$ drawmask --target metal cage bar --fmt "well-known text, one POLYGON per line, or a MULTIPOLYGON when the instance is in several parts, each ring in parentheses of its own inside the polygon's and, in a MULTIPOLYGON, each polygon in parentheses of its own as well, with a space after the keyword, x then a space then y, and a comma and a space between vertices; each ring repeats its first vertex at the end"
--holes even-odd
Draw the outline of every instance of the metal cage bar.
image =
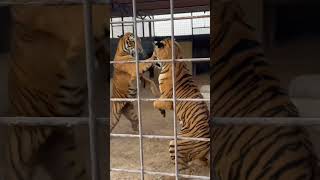
MULTIPOLYGON (((223 118, 215 117, 210 120, 213 124, 218 125, 226 125, 231 124, 238 125, 242 124, 247 125, 255 125, 259 124, 264 125, 271 125, 294 126, 320 126, 320 117, 305 117, 307 118, 301 117, 282 117, 284 118, 276 117, 272 118, 268 117, 265 118, 261 117, 244 117, 240 118, 235 117, 223 118)), ((88 124, 88 117, 0 117, 0 124, 11 125, 18 125, 37 126, 41 126, 45 125, 52 126, 68 126, 66 127, 82 124, 88 124)), ((97 123, 104 125, 109 122, 108 118, 104 118, 96 117, 97 123)), ((149 138, 150 135, 143 135, 144 138, 149 138)), ((126 138, 132 135, 131 134, 127 134, 126 138)), ((111 134, 111 136, 117 136, 117 134, 111 134)), ((197 137, 193 139, 198 139, 197 137)))
MULTIPOLYGON (((193 16, 179 17, 174 17, 174 20, 177 20, 192 19, 209 18, 210 18, 210 15, 201 15, 197 16, 193 16)), ((137 23, 142 22, 154 22, 165 21, 169 21, 172 19, 170 18, 162 18, 160 19, 150 19, 138 20, 136 21, 137 23)), ((110 24, 121 24, 130 23, 134 23, 134 21, 113 21, 115 22, 110 22, 110 24)))
MULTIPOLYGON (((174 139, 174 136, 169 136, 153 135, 142 135, 143 138, 154 139, 165 139, 170 140, 174 139)), ((210 138, 194 138, 179 136, 177 136, 177 139, 186 140, 199 141, 203 141, 207 142, 210 141, 210 138)), ((110 134, 111 137, 126 137, 133 138, 137 138, 141 137, 139 135, 127 134, 110 134)))
MULTIPOLYGON (((141 113, 140 94, 140 86, 139 88, 140 81, 138 77, 139 77, 139 63, 138 58, 139 60, 138 52, 138 48, 135 44, 135 53, 136 69, 136 77, 137 77, 136 81, 137 85, 137 107, 138 115, 139 133, 139 142, 140 160, 140 166, 141 180, 144 180, 144 166, 143 151, 143 147, 142 130, 141 113)), ((132 0, 133 21, 135 43, 136 45, 137 43, 137 23, 136 4, 136 0, 132 0)))
POLYGON ((84 14, 85 44, 86 54, 86 61, 87 79, 88 97, 89 125, 90 150, 91 170, 91 176, 92 180, 98 180, 100 179, 99 174, 99 165, 97 156, 98 152, 97 139, 96 116, 94 108, 94 93, 95 93, 93 84, 94 80, 94 68, 93 64, 95 56, 94 48, 93 43, 94 42, 92 22, 92 5, 90 1, 91 0, 84 0, 84 4, 83 8, 84 14))
MULTIPOLYGON (((138 99, 136 98, 110 98, 110 101, 121 102, 126 101, 131 102, 138 101, 138 99)), ((201 99, 197 98, 191 99, 184 99, 176 98, 176 101, 191 101, 200 102, 205 101, 209 102, 211 100, 209 99, 203 99, 205 98, 201 99)), ((174 99, 173 98, 167 99, 163 98, 159 99, 153 98, 140 98, 141 101, 156 101, 154 100, 163 101, 174 101, 174 99)))
POLYGON ((171 47, 172 65, 171 70, 172 68, 172 89, 173 107, 173 114, 174 132, 174 142, 175 148, 174 146, 175 152, 175 179, 178 180, 179 171, 178 170, 178 162, 177 157, 178 159, 177 150, 177 129, 176 110, 176 84, 175 79, 176 81, 175 74, 175 54, 174 27, 174 7, 173 0, 170 0, 170 9, 171 33, 171 40, 172 44, 171 47))
MULTIPOLYGON (((173 173, 167 173, 151 171, 145 171, 144 170, 145 174, 153 175, 170 176, 174 177, 177 174, 173 173)), ((210 177, 204 176, 198 176, 190 175, 180 174, 177 176, 185 178, 204 179, 205 180, 210 180, 210 177)), ((140 173, 140 171, 136 170, 123 169, 117 168, 111 168, 111 170, 116 172, 133 173, 140 173)))
MULTIPOLYGON (((210 58, 188 58, 186 59, 176 59, 175 62, 210 62, 210 58)), ((139 63, 161 62, 172 62, 172 60, 139 60, 138 59, 139 63)), ((136 61, 110 61, 111 64, 121 64, 132 63, 136 63, 136 61)))
MULTIPOLYGON (((67 5, 82 4, 84 3, 83 0, 2 0, 1 2, 0 0, 0 5, 67 5)), ((90 0, 91 3, 98 4, 110 4, 111 2, 111 0, 90 0)))

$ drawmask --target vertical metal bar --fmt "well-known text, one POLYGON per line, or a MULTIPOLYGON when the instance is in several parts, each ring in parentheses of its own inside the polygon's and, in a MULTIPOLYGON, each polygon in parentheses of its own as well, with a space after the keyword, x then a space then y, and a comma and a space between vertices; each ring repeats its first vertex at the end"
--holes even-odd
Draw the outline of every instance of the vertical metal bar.
MULTIPOLYGON (((148 22, 149 30, 149 37, 153 37, 152 32, 152 23, 150 22, 148 22)), ((151 15, 150 18, 151 20, 151 15)))
MULTIPOLYGON (((112 27, 110 27, 111 31, 111 38, 114 38, 113 33, 113 25, 111 22, 110 26, 112 27)), ((110 19, 111 21, 112 22, 112 16, 110 19)))
MULTIPOLYGON (((136 74, 137 80, 136 78, 137 88, 137 105, 138 105, 137 109, 138 113, 139 129, 139 143, 140 157, 141 175, 141 180, 144 180, 144 166, 143 149, 143 145, 142 132, 141 113, 140 95, 139 72, 139 65, 138 58, 139 60, 138 54, 138 50, 137 45, 136 45, 135 46, 135 51, 136 69, 136 74)), ((137 22, 136 5, 136 1, 134 0, 132 0, 133 14, 133 20, 135 43, 136 44, 137 44, 137 22)))
POLYGON ((193 12, 191 12, 191 24, 192 36, 194 35, 193 32, 194 34, 193 29, 194 31, 193 26, 193 19, 194 21, 193 16, 193 12))
MULTIPOLYGON (((142 37, 145 37, 144 22, 142 22, 142 37)), ((144 20, 144 19, 143 18, 143 20, 144 20)))
MULTIPOLYGON (((152 22, 153 30, 153 37, 157 36, 156 35, 155 30, 155 22, 154 21, 152 22)), ((153 14, 152 16, 153 21, 154 19, 155 19, 153 14)))
POLYGON ((174 129, 174 133, 175 151, 175 176, 176 180, 178 180, 178 162, 177 157, 178 159, 177 152, 177 129, 176 124, 177 126, 176 117, 176 95, 175 76, 175 46, 174 41, 175 43, 174 36, 174 7, 173 0, 170 0, 170 6, 171 24, 171 34, 172 50, 171 48, 172 56, 172 86, 173 92, 172 90, 173 106, 173 113, 174 129))
POLYGON ((93 98, 94 94, 93 85, 94 80, 94 76, 93 61, 95 57, 94 52, 93 42, 92 21, 92 6, 90 0, 84 0, 84 7, 83 5, 84 11, 85 38, 86 54, 86 65, 87 75, 88 97, 88 101, 89 121, 89 125, 90 147, 90 152, 91 168, 91 172, 92 180, 99 180, 99 178, 98 173, 99 175, 97 156, 98 151, 97 150, 97 144, 96 139, 97 141, 96 121, 93 98))
POLYGON ((121 17, 122 24, 121 22, 122 28, 122 35, 126 34, 124 32, 124 25, 123 20, 124 22, 123 17, 121 17))

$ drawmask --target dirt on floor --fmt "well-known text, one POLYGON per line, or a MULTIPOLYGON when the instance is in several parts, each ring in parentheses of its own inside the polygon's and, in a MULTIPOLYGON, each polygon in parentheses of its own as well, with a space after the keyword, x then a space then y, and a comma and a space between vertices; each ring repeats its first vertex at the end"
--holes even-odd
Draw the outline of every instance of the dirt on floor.
MULTIPOLYGON (((111 168, 117 168, 135 170, 140 170, 140 161, 139 138, 126 138, 112 137, 110 143, 110 148, 111 168)), ((169 140, 151 139, 147 139, 143 138, 143 145, 144 170, 149 171, 163 172, 170 173, 174 173, 174 164, 171 160, 169 154, 169 140)), ((166 113, 166 118, 162 117, 159 111, 153 108, 152 102, 141 102, 141 107, 142 129, 144 135, 156 135, 173 136, 173 115, 172 111, 166 113)), ((122 117, 119 123, 112 133, 117 134, 139 134, 132 131, 130 122, 126 119, 122 117)), ((140 179, 140 174, 134 173, 111 172, 111 180, 136 180, 140 179)), ((205 75, 195 76, 196 83, 200 86, 209 84, 209 74, 203 74, 205 75)), ((200 169, 196 169, 195 174, 193 175, 209 176, 209 167, 203 167, 200 169)), ((149 90, 141 88, 142 89, 141 96, 143 98, 151 98, 153 97, 149 90)), ((145 180, 153 180, 162 179, 165 177, 157 176, 145 175, 145 180)))

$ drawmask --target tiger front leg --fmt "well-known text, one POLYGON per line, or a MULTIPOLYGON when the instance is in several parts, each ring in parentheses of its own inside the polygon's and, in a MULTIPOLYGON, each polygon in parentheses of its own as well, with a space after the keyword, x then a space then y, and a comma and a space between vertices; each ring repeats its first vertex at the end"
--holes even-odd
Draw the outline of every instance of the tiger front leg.
MULTIPOLYGON (((154 101, 153 105, 155 109, 159 109, 160 112, 163 116, 164 118, 166 115, 165 110, 173 110, 173 103, 170 101, 165 101, 158 100, 154 101)), ((165 97, 161 97, 159 98, 163 98, 165 97)))
MULTIPOLYGON (((114 64, 114 68, 120 71, 128 73, 130 76, 130 80, 133 81, 131 80, 136 80, 137 76, 136 71, 136 64, 132 63, 128 64, 114 64)), ((152 66, 152 63, 139 63, 139 75, 140 75, 147 70, 152 66)))
MULTIPOLYGON (((149 69, 152 65, 152 63, 139 63, 139 75, 140 75, 149 69)), ((130 73, 131 77, 131 80, 136 80, 137 77, 136 74, 137 76, 136 71, 136 65, 134 64, 130 64, 132 65, 130 73)))

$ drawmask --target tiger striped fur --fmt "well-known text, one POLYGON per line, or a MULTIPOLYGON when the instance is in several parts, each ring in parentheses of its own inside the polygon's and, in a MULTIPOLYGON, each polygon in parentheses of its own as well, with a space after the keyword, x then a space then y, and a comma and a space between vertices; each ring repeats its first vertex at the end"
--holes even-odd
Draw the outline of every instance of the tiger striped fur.
MULTIPOLYGON (((193 101, 176 101, 176 111, 181 127, 179 135, 184 137, 203 138, 209 138, 209 113, 207 105, 204 101, 199 102, 193 101)), ((202 164, 207 166, 209 150, 209 142, 202 141, 182 140, 177 140, 177 153, 179 169, 180 170, 190 169, 192 174, 192 168, 189 163, 196 160, 202 164)), ((176 98, 188 99, 189 98, 203 98, 202 94, 194 81, 185 62, 175 62, 175 78, 176 98)), ((172 98, 172 63, 156 63, 160 65, 161 71, 159 75, 159 87, 161 95, 160 99, 172 98)), ((171 39, 167 38, 157 43, 153 53, 155 58, 161 60, 168 60, 172 58, 171 51, 172 44, 171 43, 171 39)), ((157 100, 153 102, 154 108, 158 109, 163 112, 166 110, 173 110, 173 101, 165 101, 157 100)), ((183 59, 183 54, 180 45, 175 40, 175 59, 183 59)), ((174 140, 170 141, 169 150, 172 161, 175 159, 175 151, 174 140)))
MULTIPOLYGON (((211 71, 211 88, 210 92, 211 104, 210 106, 211 118, 220 117, 299 117, 297 109, 291 102, 286 92, 280 88, 279 80, 272 74, 261 47, 255 36, 255 32, 254 28, 247 24, 244 18, 244 14, 237 1, 224 1, 216 0, 211 6, 211 10, 213 17, 211 24, 211 71)), ((211 129, 211 178, 215 180, 300 180, 310 180, 315 179, 314 174, 314 157, 312 146, 304 129, 300 127, 290 126, 283 127, 271 125, 237 125, 215 126, 213 122, 211 129)))
MULTIPOLYGON (((9 78, 9 88, 10 116, 41 117, 76 117, 87 116, 87 101, 86 72, 83 7, 82 5, 66 6, 13 6, 11 10, 13 21, 12 42, 9 78)), ((37 167, 41 166, 52 180, 88 180, 90 176, 86 163, 86 154, 82 154, 82 150, 87 146, 79 147, 74 128, 60 127, 15 125, 9 127, 8 156, 8 180, 34 180, 37 167)), ((99 44, 107 38, 105 31, 108 27, 105 20, 108 16, 108 8, 104 5, 93 5, 93 34, 99 44)), ((100 50, 104 50, 104 54, 99 55, 106 61, 106 50, 102 47, 95 47, 100 50)))
MULTIPOLYGON (((114 69, 112 83, 112 98, 136 98, 137 93, 136 70, 136 63, 118 64, 114 63, 114 69)), ((126 32, 119 40, 118 45, 115 56, 114 61, 135 61, 135 44, 137 45, 138 53, 144 54, 144 52, 139 38, 137 38, 137 43, 135 43, 134 33, 126 32)), ((116 101, 118 102, 111 102, 112 106, 112 112, 113 116, 110 127, 111 133, 118 123, 122 114, 129 120, 134 131, 138 131, 138 117, 134 110, 134 106, 132 102, 128 102, 122 101, 123 102, 116 101)), ((159 94, 156 86, 154 82, 141 74, 149 69, 152 65, 152 63, 139 63, 139 73, 141 76, 150 86, 152 92, 156 97, 159 94)))

